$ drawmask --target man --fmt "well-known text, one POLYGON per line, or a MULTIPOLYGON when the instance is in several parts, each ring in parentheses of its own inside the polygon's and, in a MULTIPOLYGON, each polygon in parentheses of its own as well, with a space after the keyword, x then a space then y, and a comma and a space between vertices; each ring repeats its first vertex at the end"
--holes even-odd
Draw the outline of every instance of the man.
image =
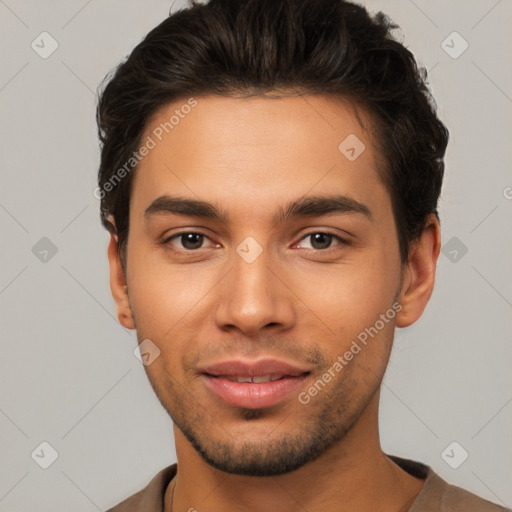
POLYGON ((178 463, 158 472, 147 487, 110 510, 115 511, 338 511, 420 512, 429 511, 498 511, 502 508, 449 484, 423 464, 385 454, 380 447, 378 421, 380 387, 390 355, 395 327, 407 327, 419 319, 431 296, 440 246, 440 229, 437 211, 448 132, 438 119, 425 82, 411 53, 389 35, 393 24, 381 13, 373 18, 361 7, 341 0, 213 0, 173 14, 147 35, 110 79, 101 95, 97 113, 102 149, 97 195, 102 201, 102 221, 112 235, 108 251, 112 290, 121 324, 137 333, 145 368, 154 391, 173 420, 178 463))

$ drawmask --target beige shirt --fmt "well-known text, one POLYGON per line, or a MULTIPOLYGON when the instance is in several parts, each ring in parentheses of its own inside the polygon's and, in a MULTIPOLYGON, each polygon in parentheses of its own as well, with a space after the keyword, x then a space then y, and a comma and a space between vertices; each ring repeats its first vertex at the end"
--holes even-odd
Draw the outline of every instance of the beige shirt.
MULTIPOLYGON (((407 512, 505 512, 510 510, 483 499, 458 487, 449 484, 442 479, 428 466, 421 463, 389 455, 391 459, 403 469, 414 476, 425 480, 421 490, 407 512)), ((164 512, 164 495, 168 485, 177 472, 177 464, 173 464, 160 471, 149 483, 146 487, 106 512, 164 512)))

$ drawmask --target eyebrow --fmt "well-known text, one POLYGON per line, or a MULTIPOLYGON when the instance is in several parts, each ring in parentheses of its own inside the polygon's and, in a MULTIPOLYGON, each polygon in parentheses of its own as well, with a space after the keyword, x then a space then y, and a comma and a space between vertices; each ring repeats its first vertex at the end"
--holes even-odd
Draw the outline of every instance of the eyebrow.
MULTIPOLYGON (((313 217, 331 214, 361 214, 372 220, 371 210, 364 204, 344 195, 319 195, 315 196, 304 196, 287 204, 285 208, 281 207, 272 219, 274 226, 293 218, 302 217, 313 217)), ((144 211, 144 217, 148 220, 155 215, 168 213, 173 214, 213 219, 226 224, 229 223, 229 216, 227 211, 205 201, 167 195, 162 195, 154 200, 144 211)))

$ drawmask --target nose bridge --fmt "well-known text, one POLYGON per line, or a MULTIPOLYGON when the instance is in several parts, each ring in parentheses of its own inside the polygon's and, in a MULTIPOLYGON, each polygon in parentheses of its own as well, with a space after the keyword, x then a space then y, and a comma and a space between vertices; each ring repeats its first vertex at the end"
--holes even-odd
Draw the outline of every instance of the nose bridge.
POLYGON ((267 326, 289 328, 294 320, 294 313, 291 298, 282 282, 276 276, 277 265, 270 251, 265 249, 253 237, 248 237, 239 244, 232 255, 231 271, 223 287, 223 292, 216 310, 216 323, 221 328, 237 328, 247 334, 254 333, 267 326))

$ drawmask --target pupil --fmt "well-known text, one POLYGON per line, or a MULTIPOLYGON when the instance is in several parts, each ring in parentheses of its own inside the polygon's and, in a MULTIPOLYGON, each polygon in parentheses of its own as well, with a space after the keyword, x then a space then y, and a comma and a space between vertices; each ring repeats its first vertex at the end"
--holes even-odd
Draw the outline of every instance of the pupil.
POLYGON ((196 249, 201 247, 203 240, 203 235, 195 233, 182 234, 181 239, 183 246, 187 249, 196 249))
MULTIPOLYGON (((181 236, 183 246, 188 249, 196 249, 201 247, 203 240, 203 235, 195 233, 188 233, 181 236)), ((316 249, 324 249, 329 247, 331 240, 332 236, 327 234, 321 233, 317 233, 312 236, 312 246, 316 249)))
POLYGON ((317 233, 313 235, 312 236, 312 246, 316 249, 324 249, 328 247, 329 247, 331 240, 332 236, 327 234, 321 233, 317 233))

